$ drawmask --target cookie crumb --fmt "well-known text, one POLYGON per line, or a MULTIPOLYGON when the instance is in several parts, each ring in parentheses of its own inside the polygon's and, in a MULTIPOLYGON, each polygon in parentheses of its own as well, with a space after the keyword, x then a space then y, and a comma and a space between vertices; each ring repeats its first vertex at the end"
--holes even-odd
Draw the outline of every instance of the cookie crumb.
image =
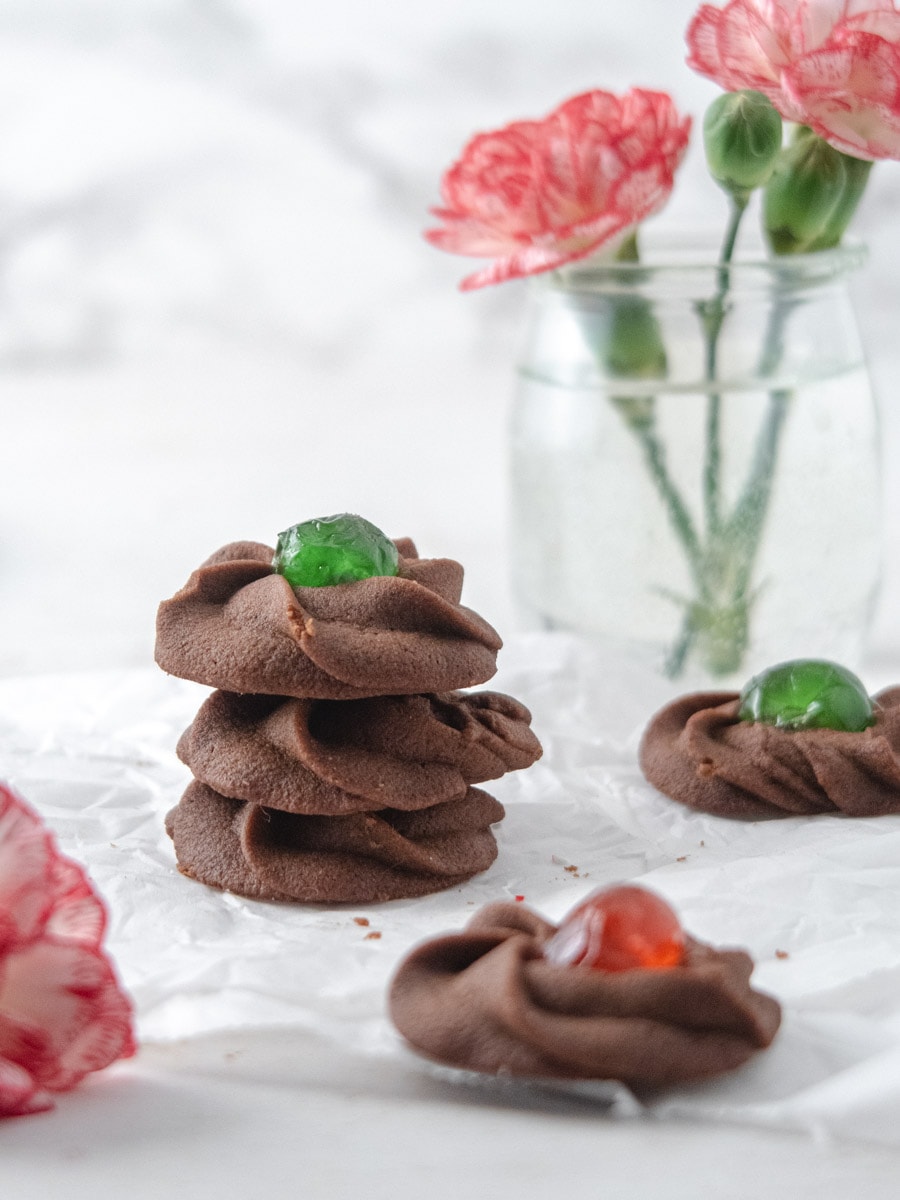
POLYGON ((371 931, 365 935, 364 940, 376 940, 381 939, 382 933, 378 931, 371 931))
POLYGON ((775 957, 782 960, 789 958, 789 952, 779 949, 775 949, 775 957))
POLYGON ((568 865, 563 869, 567 872, 577 875, 578 873, 578 867, 574 865, 568 865))
POLYGON ((686 855, 681 855, 683 856, 678 856, 675 861, 680 862, 686 862, 688 856, 686 855))
POLYGON ((352 919, 356 925, 365 927, 369 926, 370 922, 368 918, 362 917, 356 917, 352 919))

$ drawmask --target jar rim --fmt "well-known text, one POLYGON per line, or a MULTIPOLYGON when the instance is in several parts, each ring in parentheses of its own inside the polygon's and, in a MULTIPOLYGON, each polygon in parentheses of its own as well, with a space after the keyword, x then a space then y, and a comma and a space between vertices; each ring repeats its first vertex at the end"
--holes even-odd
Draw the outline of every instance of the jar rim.
POLYGON ((731 290, 803 289, 840 278, 864 265, 869 255, 865 243, 850 237, 834 248, 794 255, 773 255, 761 241, 739 249, 731 263, 723 267, 719 261, 719 245, 706 231, 668 231, 651 236, 641 235, 641 261, 584 259, 532 278, 539 287, 562 293, 587 293, 599 290, 629 290, 638 285, 687 285, 692 279, 704 288, 723 270, 728 272, 728 283, 731 290))

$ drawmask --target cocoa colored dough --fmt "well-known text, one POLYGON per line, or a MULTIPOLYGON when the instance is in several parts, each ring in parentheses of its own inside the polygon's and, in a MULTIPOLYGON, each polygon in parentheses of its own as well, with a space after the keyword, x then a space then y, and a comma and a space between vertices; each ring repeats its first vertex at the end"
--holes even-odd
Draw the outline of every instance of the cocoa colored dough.
POLYGON ((816 729, 794 731, 738 720, 738 693, 700 693, 681 697, 658 712, 647 726, 640 748, 640 764, 647 780, 669 797, 692 808, 722 816, 747 819, 835 813, 860 817, 900 812, 900 686, 877 694, 875 725, 859 733, 816 729))
POLYGON ((294 813, 337 815, 386 807, 415 811, 465 794, 467 787, 531 765, 541 754, 540 744, 529 728, 530 712, 513 698, 494 692, 391 696, 348 701, 304 700, 214 691, 178 743, 178 754, 197 778, 221 794, 294 813))
POLYGON ((211 886, 259 899, 333 903, 368 903, 424 895, 462 883, 492 865, 498 850, 491 826, 505 816, 502 805, 472 785, 530 765, 542 753, 525 706, 499 693, 464 694, 454 690, 480 684, 494 674, 500 637, 481 617, 460 605, 463 569, 451 560, 421 560, 409 539, 398 540, 399 575, 319 588, 294 588, 272 569, 273 549, 254 542, 231 542, 206 561, 175 596, 159 605, 155 657, 163 670, 216 688, 178 743, 178 753, 195 778, 166 821, 181 872, 211 886))
POLYGON ((544 1078, 617 1080, 637 1088, 654 1088, 703 1079, 736 1069, 772 1041, 780 1023, 780 1007, 774 999, 750 988, 752 961, 742 950, 719 951, 689 939, 684 965, 662 970, 635 970, 612 973, 579 966, 556 966, 542 959, 542 948, 557 929, 521 904, 500 903, 481 910, 462 933, 432 940, 414 950, 401 964, 391 984, 389 1003, 392 1020, 414 1049, 441 1064, 488 1073, 544 1078))
POLYGON ((420 896, 459 884, 492 865, 498 849, 490 826, 504 817, 503 807, 494 798, 472 787, 463 796, 411 814, 389 809, 331 817, 298 815, 226 798, 195 779, 165 821, 174 843, 181 872, 204 883, 255 899, 337 903, 369 903, 420 896))
POLYGON ((325 699, 352 699, 376 695, 440 692, 482 683, 494 675, 501 638, 480 616, 459 603, 464 569, 451 559, 419 559, 412 541, 401 539, 398 577, 375 577, 339 586, 294 588, 272 569, 273 548, 254 542, 234 542, 220 549, 195 571, 182 589, 158 608, 155 660, 168 673, 227 691, 325 699))

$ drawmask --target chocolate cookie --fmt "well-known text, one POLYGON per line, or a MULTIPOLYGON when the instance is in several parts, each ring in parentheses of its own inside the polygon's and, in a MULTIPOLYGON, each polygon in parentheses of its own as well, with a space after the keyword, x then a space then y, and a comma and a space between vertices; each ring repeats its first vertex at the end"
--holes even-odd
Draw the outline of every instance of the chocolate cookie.
POLYGON ((486 793, 471 787, 464 796, 411 814, 389 809, 332 817, 299 815, 223 797, 204 784, 194 780, 167 819, 167 829, 174 842, 181 872, 203 883, 255 899, 335 903, 370 903, 420 896, 457 885, 491 866, 498 850, 490 826, 504 818, 503 806, 486 793))
POLYGON ((449 559, 421 559, 408 538, 392 542, 376 526, 351 513, 294 525, 279 536, 279 551, 255 542, 233 542, 211 556, 158 612, 156 659, 170 673, 215 687, 176 747, 195 779, 166 820, 181 872, 212 886, 260 899, 329 903, 365 903, 422 895, 459 884, 492 865, 498 850, 491 826, 505 816, 502 805, 472 785, 530 765, 541 755, 525 706, 496 692, 461 693, 493 675, 501 639, 486 621, 460 604, 463 568, 449 559))
POLYGON ((272 568, 273 548, 258 543, 234 542, 220 549, 195 571, 182 589, 158 608, 155 657, 158 665, 171 674, 228 691, 326 699, 353 699, 367 696, 445 691, 486 682, 495 672, 501 638, 484 619, 459 603, 464 569, 455 561, 418 559, 412 542, 401 539, 398 576, 377 576, 333 587, 294 587, 272 568))
POLYGON ((419 809, 464 795, 467 787, 531 765, 541 754, 540 744, 529 728, 530 712, 513 698, 494 692, 388 696, 351 701, 305 700, 214 691, 178 743, 178 754, 196 777, 223 795, 297 813, 332 815, 388 807, 403 810, 419 809))
POLYGON ((780 1022, 780 1007, 774 999, 750 988, 752 961, 742 950, 717 950, 688 938, 682 966, 609 972, 582 966, 556 965, 543 958, 543 950, 557 928, 520 904, 499 903, 484 908, 461 933, 431 940, 414 950, 401 964, 391 984, 389 1001, 392 1020, 414 1049, 439 1063, 492 1074, 569 1079, 617 1080, 635 1087, 658 1087, 703 1079, 736 1069, 773 1040, 780 1022))
POLYGON ((656 713, 645 731, 639 752, 641 767, 648 781, 669 797, 692 808, 726 817, 750 819, 840 812, 849 816, 871 816, 900 812, 900 687, 885 690, 874 698, 874 725, 857 733, 824 728, 790 729, 738 719, 739 699, 737 692, 701 693, 681 697, 656 713))

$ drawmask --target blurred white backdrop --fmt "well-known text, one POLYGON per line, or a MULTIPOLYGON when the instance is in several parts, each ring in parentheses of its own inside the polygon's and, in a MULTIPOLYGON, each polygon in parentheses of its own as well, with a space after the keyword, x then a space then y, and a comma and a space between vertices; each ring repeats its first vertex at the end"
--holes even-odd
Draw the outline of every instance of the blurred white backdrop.
MULTIPOLYGON (((0 673, 143 664, 151 660, 154 610, 218 544, 240 537, 266 541, 297 520, 341 510, 360 511, 394 535, 413 535, 424 553, 457 557, 467 566, 466 600, 507 633, 518 624, 505 562, 505 428, 525 285, 518 283, 463 296, 455 287, 472 262, 442 255, 421 239, 442 172, 473 132, 544 112, 578 90, 638 85, 667 89, 698 124, 670 206, 656 220, 691 225, 723 218, 723 201, 703 170, 698 121, 717 90, 684 65, 683 37, 694 0, 640 0, 625 8, 580 0, 458 0, 454 5, 350 0, 0 0, 0 361, 3 423, 0 441, 0 673)), ((892 397, 900 356, 900 166, 878 166, 854 229, 870 242, 873 257, 854 287, 884 417, 887 573, 874 642, 878 653, 900 652, 900 421, 892 397)))

